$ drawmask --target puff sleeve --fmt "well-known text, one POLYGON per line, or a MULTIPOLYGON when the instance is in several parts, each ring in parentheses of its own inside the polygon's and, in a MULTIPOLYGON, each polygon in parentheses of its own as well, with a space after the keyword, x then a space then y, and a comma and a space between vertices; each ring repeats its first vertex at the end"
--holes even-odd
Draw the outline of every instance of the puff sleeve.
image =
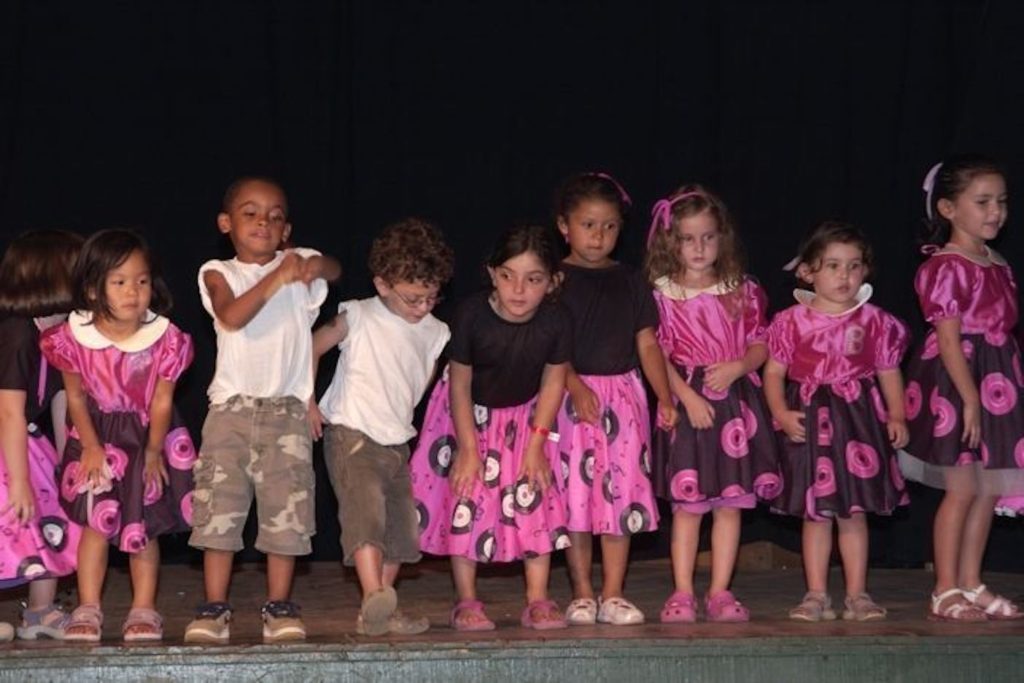
POLYGON ((888 370, 898 368, 901 360, 908 346, 909 336, 907 327, 894 316, 887 313, 882 313, 881 330, 875 344, 875 366, 877 370, 888 370))
POLYGON ((940 255, 929 258, 919 269, 915 278, 915 287, 923 315, 926 321, 933 324, 940 319, 959 318, 970 306, 972 285, 970 281, 969 272, 961 258, 944 257, 940 255))
POLYGON ((48 363, 62 372, 67 372, 81 374, 81 360, 79 352, 80 347, 72 336, 68 322, 53 327, 43 332, 40 341, 41 350, 48 363))
POLYGON ((744 291, 744 317, 745 341, 747 346, 766 342, 768 328, 766 311, 768 306, 767 296, 763 288, 755 281, 748 279, 743 283, 744 291))
POLYGON ((779 312, 768 327, 766 336, 770 357, 777 362, 788 367, 792 362, 796 351, 797 331, 792 308, 779 312))
POLYGON ((172 323, 168 327, 161 340, 159 355, 157 362, 157 373, 159 377, 171 382, 176 382, 180 376, 190 365, 194 356, 194 349, 191 336, 185 333, 172 323))

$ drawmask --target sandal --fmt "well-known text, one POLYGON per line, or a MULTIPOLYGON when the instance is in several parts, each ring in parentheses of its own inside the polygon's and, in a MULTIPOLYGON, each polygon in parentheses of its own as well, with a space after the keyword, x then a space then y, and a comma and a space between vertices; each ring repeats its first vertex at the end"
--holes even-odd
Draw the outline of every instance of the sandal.
POLYGON ((65 627, 70 617, 56 605, 49 605, 39 610, 29 610, 26 605, 22 612, 22 623, 17 629, 17 638, 24 640, 35 640, 43 636, 57 640, 63 640, 65 627))
POLYGON ((598 622, 617 626, 643 624, 645 620, 644 614, 634 604, 622 597, 616 597, 601 601, 597 617, 598 622))
POLYGON ((789 618, 793 620, 810 622, 829 621, 836 619, 836 614, 831 605, 831 598, 824 592, 808 591, 798 605, 789 611, 789 618))
POLYGON ((568 624, 573 626, 594 625, 597 619, 598 604, 593 598, 579 598, 570 602, 566 610, 565 617, 568 624))
POLYGON ((842 614, 843 619, 849 621, 857 621, 861 622, 868 621, 885 619, 887 615, 887 610, 873 601, 869 594, 861 592, 858 596, 847 596, 844 601, 844 610, 842 614))
POLYGON ((537 630, 551 630, 567 628, 567 623, 556 603, 549 599, 533 601, 527 604, 521 615, 521 626, 537 630))
POLYGON ((457 602, 451 610, 449 621, 451 627, 457 631, 469 632, 494 630, 497 625, 486 616, 483 603, 476 599, 464 599, 457 602))
POLYGON ((98 604, 80 604, 71 614, 68 621, 64 627, 64 640, 72 642, 86 642, 95 643, 100 641, 103 618, 103 613, 98 604))
POLYGON ((986 621, 988 617, 980 608, 969 601, 960 588, 952 588, 937 595, 931 594, 931 603, 928 618, 934 621, 946 621, 979 622, 986 621))
POLYGON ((676 591, 667 599, 660 613, 660 621, 663 623, 692 623, 696 622, 696 603, 693 594, 681 591, 676 591))
POLYGON ((724 590, 714 595, 705 597, 705 614, 708 622, 733 623, 748 622, 750 618, 749 610, 741 604, 729 590, 724 590))
POLYGON ((363 599, 360 614, 365 635, 374 636, 386 635, 389 631, 389 621, 397 606, 397 595, 393 587, 385 586, 379 589, 367 593, 363 599))
POLYGON ((133 607, 129 611, 127 616, 122 626, 122 634, 124 642, 151 642, 163 640, 163 620, 160 614, 151 608, 133 607))
POLYGON ((1024 618, 1024 613, 1021 612, 1016 604, 1001 595, 995 594, 988 590, 985 584, 979 584, 975 589, 962 589, 963 597, 970 603, 983 611, 988 618, 994 620, 1015 620, 1024 618), (981 598, 987 593, 991 598, 987 604, 982 604, 981 598))

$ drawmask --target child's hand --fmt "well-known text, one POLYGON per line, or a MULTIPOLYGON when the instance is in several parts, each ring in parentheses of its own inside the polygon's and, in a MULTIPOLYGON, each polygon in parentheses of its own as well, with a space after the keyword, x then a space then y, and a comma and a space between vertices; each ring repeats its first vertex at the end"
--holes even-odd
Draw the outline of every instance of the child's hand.
POLYGON ((803 422, 805 416, 803 412, 794 410, 787 410, 780 415, 776 417, 783 430, 791 440, 796 443, 804 443, 806 440, 806 434, 803 422))
POLYGON ((962 437, 962 442, 966 444, 969 448, 977 448, 981 442, 980 406, 977 401, 964 402, 963 415, 963 419, 964 425, 962 437))
POLYGON ((674 405, 670 402, 664 402, 659 400, 657 406, 657 417, 656 421, 657 427, 666 431, 670 431, 677 425, 679 418, 679 414, 674 405))
POLYGON ((712 364, 706 367, 704 377, 704 383, 714 390, 719 392, 723 392, 727 391, 731 384, 742 376, 744 368, 742 361, 729 361, 712 364))
POLYGON ((307 416, 307 421, 310 431, 311 437, 314 442, 319 440, 323 435, 323 417, 315 398, 311 397, 309 401, 307 416))
POLYGON ((159 497, 163 491, 165 485, 169 483, 169 477, 164 460, 161 449, 154 449, 146 448, 145 454, 144 483, 147 489, 150 485, 155 486, 159 497))
POLYGON ((106 456, 103 446, 83 447, 82 455, 80 461, 80 468, 76 483, 80 486, 87 483, 94 487, 98 487, 102 484, 104 477, 103 472, 106 456))
POLYGON ((909 431, 905 420, 900 420, 890 419, 887 423, 887 432, 893 447, 898 449, 906 446, 909 441, 909 431))
POLYGON ((714 410, 710 403, 695 393, 691 392, 685 397, 680 397, 690 423, 693 428, 698 429, 709 429, 713 426, 714 414, 714 410))
POLYGON ((322 277, 324 260, 322 256, 314 255, 310 257, 302 259, 299 269, 298 280, 308 285, 314 280, 322 277))
POLYGON ((456 496, 460 498, 466 498, 472 495, 474 488, 478 482, 482 482, 482 468, 481 463, 475 452, 469 452, 462 454, 457 451, 454 457, 454 462, 449 473, 449 483, 456 496))
POLYGON ((299 279, 306 260, 294 251, 288 250, 275 271, 275 272, 282 286, 292 283, 299 279))
POLYGON ((575 390, 569 390, 574 409, 579 420, 595 425, 597 425, 600 418, 600 403, 596 394, 580 380, 575 390))
POLYGON ((519 471, 517 475, 517 480, 525 479, 531 490, 543 493, 552 485, 552 473, 542 446, 528 447, 519 471))
POLYGON ((3 511, 4 514, 13 513, 20 523, 27 524, 35 517, 35 499, 27 478, 21 478, 9 482, 8 489, 8 502, 3 511))

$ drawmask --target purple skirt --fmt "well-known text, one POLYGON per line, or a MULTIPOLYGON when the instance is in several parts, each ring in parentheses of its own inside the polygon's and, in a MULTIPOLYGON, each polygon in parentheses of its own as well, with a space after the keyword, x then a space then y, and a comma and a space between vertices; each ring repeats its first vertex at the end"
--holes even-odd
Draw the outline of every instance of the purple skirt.
POLYGON ((801 405, 800 385, 791 381, 787 387, 787 405, 804 412, 805 443, 793 443, 781 429, 777 430, 784 483, 782 492, 771 504, 773 511, 819 521, 832 517, 847 518, 856 513, 890 514, 897 506, 909 503, 895 451, 888 437, 886 411, 880 390, 873 376, 832 385, 822 385, 812 393, 807 405, 801 405))

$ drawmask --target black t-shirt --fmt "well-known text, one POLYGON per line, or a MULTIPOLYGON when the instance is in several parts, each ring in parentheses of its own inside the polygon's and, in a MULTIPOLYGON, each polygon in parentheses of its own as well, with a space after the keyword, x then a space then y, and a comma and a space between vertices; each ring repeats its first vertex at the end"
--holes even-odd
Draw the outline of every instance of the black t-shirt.
POLYGON ((46 412, 54 395, 63 388, 61 373, 56 368, 48 367, 45 388, 42 402, 39 401, 38 387, 40 367, 42 358, 39 344, 39 332, 33 320, 16 316, 2 316, 0 320, 0 389, 26 391, 25 417, 28 422, 35 422, 46 412))
POLYGON ((651 288, 638 270, 624 264, 617 264, 607 268, 592 269, 562 263, 565 279, 559 299, 569 311, 572 322, 574 345, 572 361, 575 371, 582 375, 618 375, 629 371, 640 365, 636 349, 636 333, 645 328, 657 328, 659 319, 651 288))
POLYGON ((489 292, 481 292, 460 303, 453 322, 449 354, 451 360, 473 367, 471 396, 474 403, 493 408, 516 406, 527 402, 537 394, 545 365, 569 362, 571 354, 571 329, 567 313, 561 304, 545 301, 529 321, 518 323, 506 321, 493 310, 488 300, 489 292))

